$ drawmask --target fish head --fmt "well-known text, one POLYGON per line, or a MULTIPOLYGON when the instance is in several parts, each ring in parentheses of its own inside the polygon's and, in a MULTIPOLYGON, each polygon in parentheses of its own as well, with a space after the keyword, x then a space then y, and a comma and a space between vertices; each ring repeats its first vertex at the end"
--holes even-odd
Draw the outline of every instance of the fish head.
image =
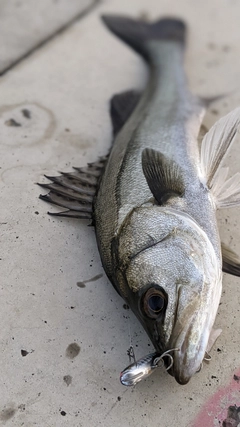
MULTIPOLYGON (((122 274, 122 290, 129 305, 147 332, 157 352, 161 353, 174 348, 172 355, 174 362, 170 372, 180 384, 186 384, 199 369, 204 358, 209 338, 215 319, 221 295, 221 284, 222 280, 221 263, 213 246, 206 234, 192 218, 186 214, 180 214, 173 209, 163 209, 155 206, 153 209, 139 208, 138 212, 133 213, 125 230, 119 240, 119 247, 121 251, 121 244, 125 244, 124 267, 124 274, 122 274), (124 232, 128 238, 128 242, 124 241, 124 232), (130 230, 131 222, 134 229, 130 230), (134 236, 133 240, 128 236, 134 236)), ((170 360, 166 358, 166 362, 170 360)))

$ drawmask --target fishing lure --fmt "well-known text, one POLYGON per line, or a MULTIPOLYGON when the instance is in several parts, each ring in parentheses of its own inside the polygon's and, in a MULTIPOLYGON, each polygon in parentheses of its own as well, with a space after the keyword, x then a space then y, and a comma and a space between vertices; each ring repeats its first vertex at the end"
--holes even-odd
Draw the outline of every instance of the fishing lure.
POLYGON ((127 353, 130 361, 134 358, 134 362, 132 363, 121 372, 120 376, 120 380, 123 385, 128 386, 134 386, 143 379, 144 379, 151 375, 156 368, 160 367, 159 365, 160 361, 164 364, 163 358, 167 356, 170 360, 170 364, 166 369, 167 371, 172 367, 173 363, 173 358, 170 353, 175 350, 180 350, 175 348, 167 351, 161 354, 157 353, 158 352, 151 353, 147 355, 140 359, 136 360, 133 348, 131 345, 127 353))

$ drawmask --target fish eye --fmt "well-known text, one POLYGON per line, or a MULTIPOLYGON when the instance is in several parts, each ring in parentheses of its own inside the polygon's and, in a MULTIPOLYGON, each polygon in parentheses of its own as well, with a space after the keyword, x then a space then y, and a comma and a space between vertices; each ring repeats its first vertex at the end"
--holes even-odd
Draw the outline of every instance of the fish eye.
POLYGON ((166 299, 165 296, 162 291, 157 289, 155 287, 148 289, 148 290, 143 297, 143 309, 146 315, 152 319, 156 319, 164 308, 166 299))

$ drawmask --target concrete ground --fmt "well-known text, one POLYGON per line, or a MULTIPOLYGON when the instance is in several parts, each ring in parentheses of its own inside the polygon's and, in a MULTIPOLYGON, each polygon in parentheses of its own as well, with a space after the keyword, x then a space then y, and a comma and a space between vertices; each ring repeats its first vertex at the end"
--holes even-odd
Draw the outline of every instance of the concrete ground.
MULTIPOLYGON (((59 170, 70 171, 72 165, 82 166, 107 152, 111 142, 111 127, 108 111, 108 101, 112 94, 131 88, 143 88, 147 78, 147 70, 141 59, 105 29, 99 18, 102 13, 118 13, 153 19, 168 15, 185 18, 189 28, 189 40, 186 52, 186 69, 192 91, 202 96, 227 95, 210 108, 204 120, 206 127, 210 126, 220 117, 240 104, 240 4, 233 0, 191 1, 147 0, 70 1, 62 0, 35 2, 8 1, 0 0, 1 73, 0 82, 0 192, 1 196, 0 219, 1 262, 0 285, 1 304, 0 317, 0 426, 44 427, 127 426, 192 427, 237 426, 238 408, 240 404, 240 342, 239 327, 240 279, 224 275, 222 300, 216 322, 223 332, 211 352, 212 360, 185 386, 180 386, 165 372, 160 370, 133 389, 122 386, 119 381, 119 373, 128 363, 126 352, 129 345, 129 326, 138 358, 153 349, 144 331, 131 313, 124 308, 124 303, 111 286, 102 268, 95 240, 94 230, 83 221, 54 219, 47 215, 48 206, 37 198, 41 190, 34 183, 44 181, 43 174, 56 174, 59 170)), ((221 211, 218 215, 220 231, 223 241, 240 254, 240 230, 239 209, 221 211)), ((229 157, 231 171, 239 170, 240 148, 237 142, 229 157)))

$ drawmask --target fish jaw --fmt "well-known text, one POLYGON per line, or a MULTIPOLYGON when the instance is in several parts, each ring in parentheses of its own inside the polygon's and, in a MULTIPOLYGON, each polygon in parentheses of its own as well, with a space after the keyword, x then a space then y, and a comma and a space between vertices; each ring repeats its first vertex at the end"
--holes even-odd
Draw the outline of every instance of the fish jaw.
POLYGON ((194 296, 191 294, 187 295, 187 290, 180 287, 179 292, 178 308, 176 317, 176 321, 171 335, 170 344, 170 348, 178 348, 173 352, 174 364, 171 373, 179 384, 187 384, 193 375, 199 371, 208 347, 209 338, 212 330, 220 300, 222 288, 221 272, 219 272, 219 277, 211 292, 207 289, 203 289, 203 294, 194 296), (189 298, 189 304, 186 303, 189 298), (209 295, 204 295, 206 292, 209 295))

